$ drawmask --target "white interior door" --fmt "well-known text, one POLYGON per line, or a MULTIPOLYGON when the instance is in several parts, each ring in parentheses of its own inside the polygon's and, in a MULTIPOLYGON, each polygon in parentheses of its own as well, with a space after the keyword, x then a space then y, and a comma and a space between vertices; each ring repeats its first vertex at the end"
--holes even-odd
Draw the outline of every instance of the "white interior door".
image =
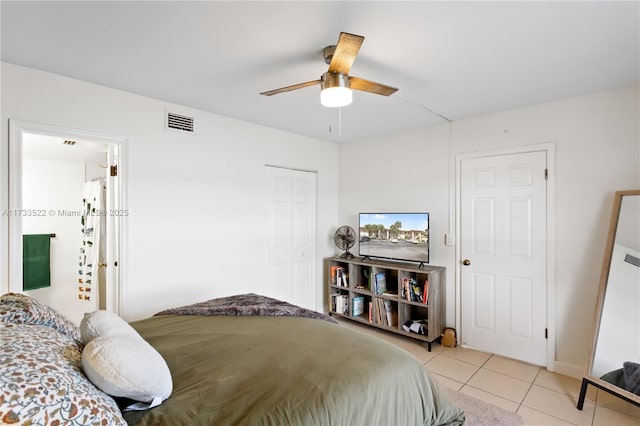
POLYGON ((464 159, 461 163, 461 258, 464 264, 461 268, 462 344, 481 350, 540 365, 546 365, 546 287, 546 151, 533 152, 464 159))
POLYGON ((105 281, 104 286, 105 290, 104 294, 104 298, 100 300, 100 309, 105 309, 114 312, 119 312, 119 277, 120 277, 118 264, 120 241, 120 218, 128 215, 128 211, 121 208, 120 199, 118 178, 118 164, 119 146, 114 144, 109 145, 107 155, 107 171, 105 179, 105 211, 106 215, 105 232, 105 246, 104 261, 103 265, 105 281))
POLYGON ((316 173, 266 166, 267 221, 268 249, 267 259, 268 265, 268 283, 265 290, 266 295, 310 309, 316 310, 315 261, 316 195, 316 173))

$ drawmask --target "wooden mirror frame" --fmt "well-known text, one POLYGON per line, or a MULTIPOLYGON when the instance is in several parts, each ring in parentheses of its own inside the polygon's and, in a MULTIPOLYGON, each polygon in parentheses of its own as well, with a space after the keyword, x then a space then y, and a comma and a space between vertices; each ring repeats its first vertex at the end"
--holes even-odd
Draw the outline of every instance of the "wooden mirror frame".
POLYGON ((607 239, 602 267, 596 306, 592 343, 588 357, 587 365, 582 382, 577 408, 582 411, 588 385, 590 384, 625 400, 635 405, 640 406, 640 396, 626 390, 602 379, 591 375, 594 364, 594 359, 600 326, 605 294, 608 281, 614 246, 622 201, 624 196, 640 196, 640 190, 627 190, 625 191, 617 191, 615 194, 607 239))

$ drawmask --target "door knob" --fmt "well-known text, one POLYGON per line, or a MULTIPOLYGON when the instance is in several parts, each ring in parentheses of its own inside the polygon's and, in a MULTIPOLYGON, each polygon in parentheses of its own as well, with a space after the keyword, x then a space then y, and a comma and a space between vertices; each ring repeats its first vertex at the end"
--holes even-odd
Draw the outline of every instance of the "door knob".
POLYGON ((462 263, 463 263, 463 265, 467 266, 471 264, 471 261, 468 259, 464 259, 462 263))

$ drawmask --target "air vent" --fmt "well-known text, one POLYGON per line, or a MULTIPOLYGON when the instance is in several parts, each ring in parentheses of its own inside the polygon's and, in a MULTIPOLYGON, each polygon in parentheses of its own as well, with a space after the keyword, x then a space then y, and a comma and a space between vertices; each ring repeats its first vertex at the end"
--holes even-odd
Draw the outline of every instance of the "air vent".
POLYGON ((72 146, 76 144, 78 142, 71 140, 64 140, 63 143, 64 145, 68 145, 72 146))
POLYGON ((627 253, 625 256, 624 261, 635 266, 640 267, 640 259, 627 253))
POLYGON ((194 118, 172 113, 167 113, 167 128, 186 132, 193 133, 194 131, 194 118))

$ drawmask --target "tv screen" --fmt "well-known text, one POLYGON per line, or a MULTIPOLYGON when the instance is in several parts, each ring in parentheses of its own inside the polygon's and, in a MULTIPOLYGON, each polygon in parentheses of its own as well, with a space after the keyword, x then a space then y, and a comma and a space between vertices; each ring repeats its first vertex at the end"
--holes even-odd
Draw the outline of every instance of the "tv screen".
POLYGON ((393 259, 429 263, 429 213, 359 213, 359 256, 393 259))

